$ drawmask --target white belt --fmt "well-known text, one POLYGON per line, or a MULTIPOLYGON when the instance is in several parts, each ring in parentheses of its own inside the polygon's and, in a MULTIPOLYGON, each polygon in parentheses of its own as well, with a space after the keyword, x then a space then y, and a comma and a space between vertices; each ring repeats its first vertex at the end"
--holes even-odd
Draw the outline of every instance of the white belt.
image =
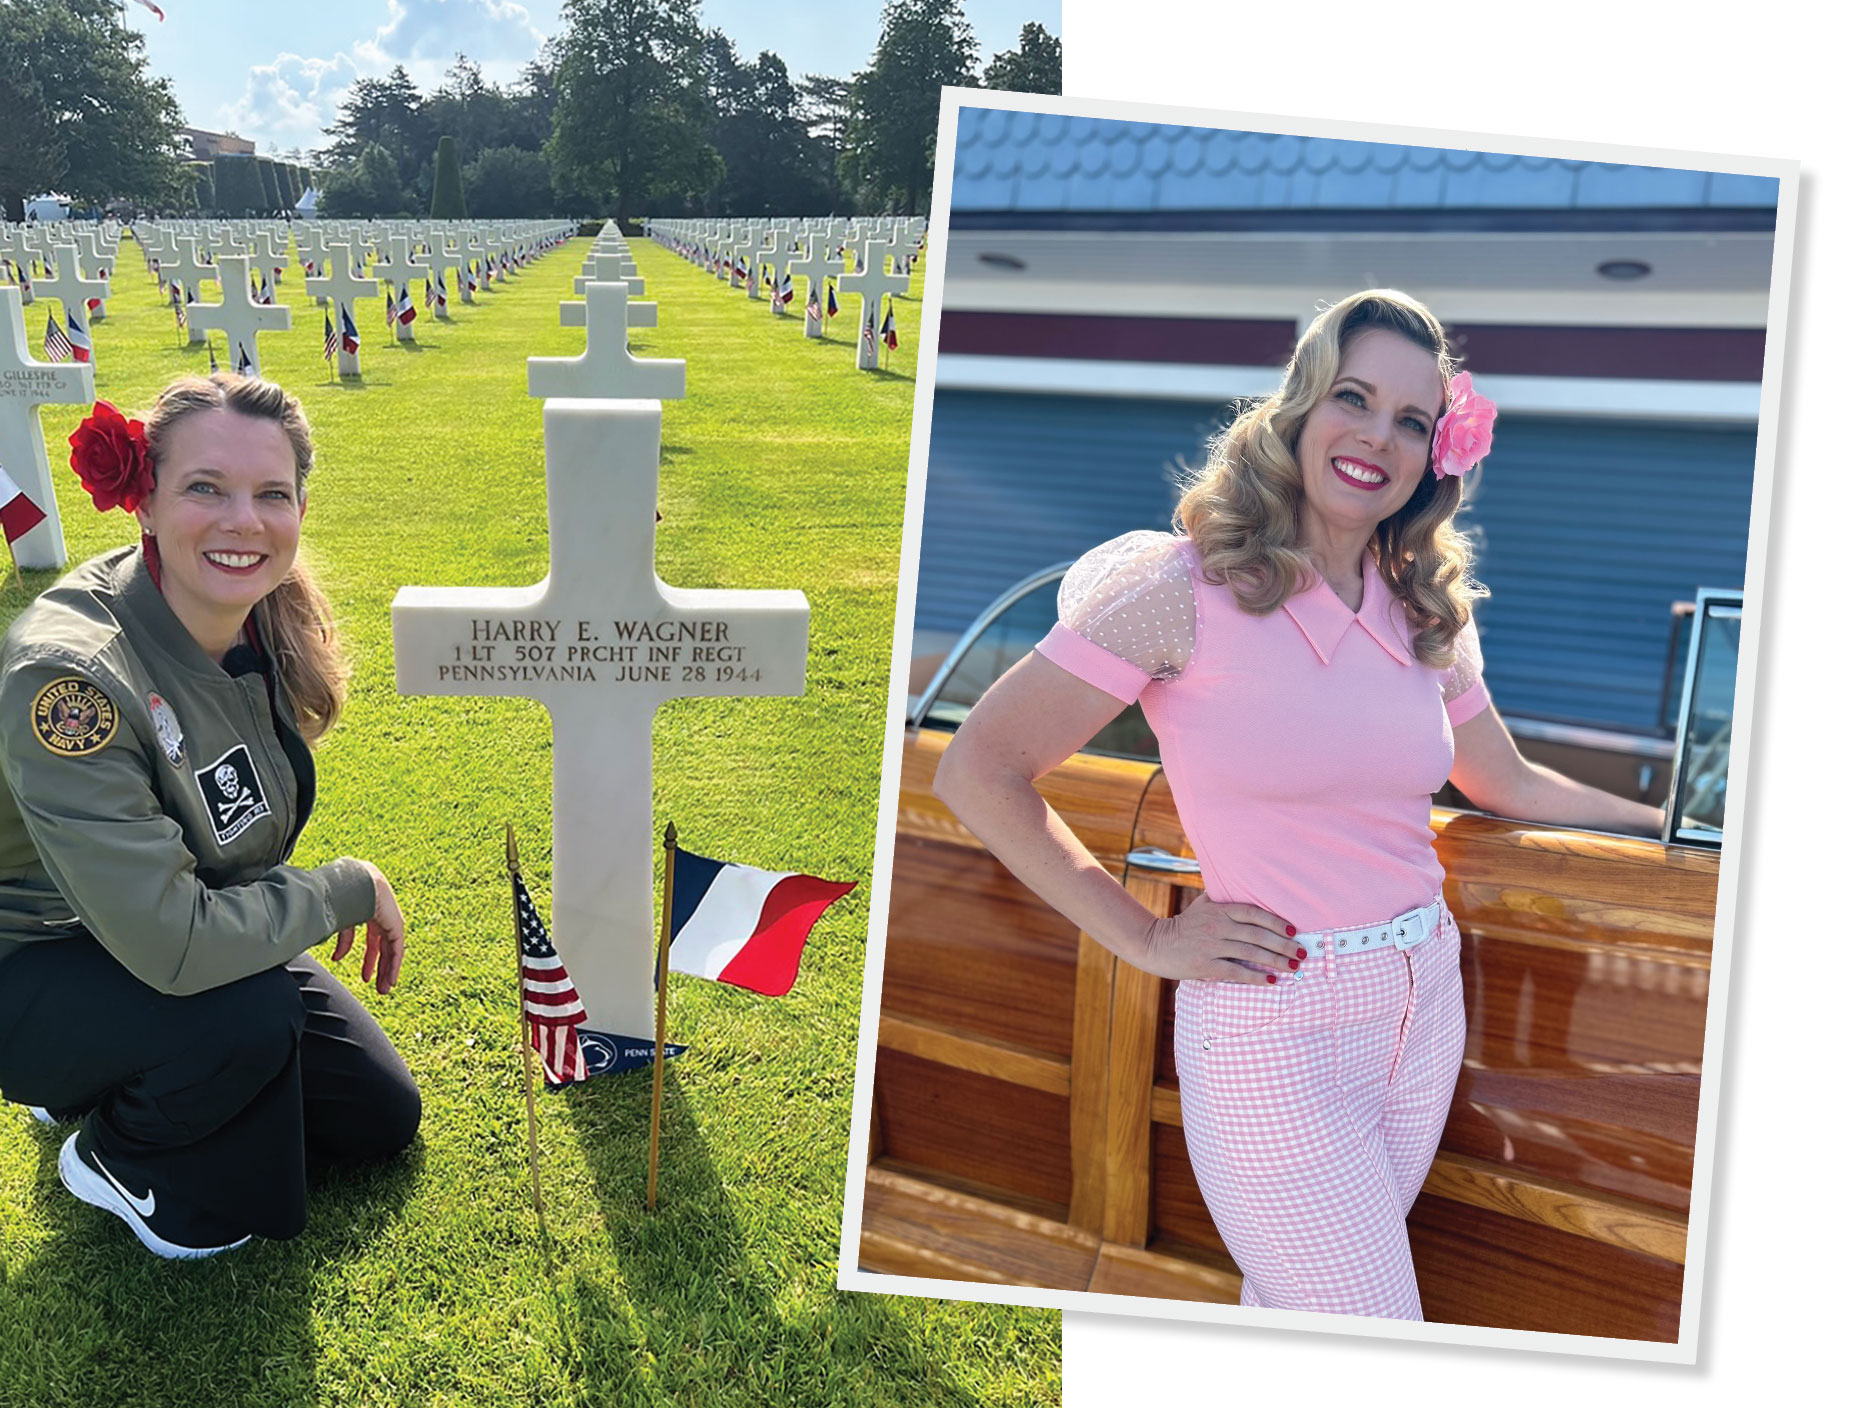
POLYGON ((1391 946, 1404 950, 1417 946, 1436 932, 1442 912, 1442 902, 1438 899, 1423 907, 1406 912, 1384 923, 1322 932, 1316 936, 1306 936, 1310 963, 1313 958, 1328 952, 1341 956, 1391 946))

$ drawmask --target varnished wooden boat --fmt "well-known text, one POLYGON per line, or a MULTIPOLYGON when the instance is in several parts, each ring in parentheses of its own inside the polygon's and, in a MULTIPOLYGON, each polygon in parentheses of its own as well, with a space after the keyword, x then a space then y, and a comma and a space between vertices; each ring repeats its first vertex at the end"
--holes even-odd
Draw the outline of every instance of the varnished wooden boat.
MULTIPOLYGON (((1461 933, 1469 1030, 1466 1057, 1439 1156, 1408 1223, 1426 1317, 1431 1321, 1671 1342, 1677 1338, 1718 866, 1717 853, 1435 810, 1432 821, 1461 933)), ((1119 962, 1021 887, 931 795, 931 776, 951 734, 922 729, 905 746, 860 1254, 871 1272, 1233 1304, 1242 1284, 1197 1191, 1186 1156, 1171 1049, 1172 985, 1119 962)), ((1157 912, 1171 913, 1194 897, 1198 877, 1128 865, 1128 854, 1146 846, 1189 856, 1164 775, 1153 765, 1080 755, 1043 780, 1044 794, 1100 859, 1157 912)))

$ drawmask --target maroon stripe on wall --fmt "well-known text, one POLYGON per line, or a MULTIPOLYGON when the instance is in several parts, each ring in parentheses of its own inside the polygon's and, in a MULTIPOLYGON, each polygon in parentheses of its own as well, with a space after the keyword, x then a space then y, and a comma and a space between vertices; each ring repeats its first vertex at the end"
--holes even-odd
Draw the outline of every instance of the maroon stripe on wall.
POLYGON ((943 353, 1052 358, 1221 365, 1284 365, 1295 343, 1296 327, 1291 320, 1238 320, 1161 317, 1125 317, 947 311, 941 317, 939 350, 943 353))
MULTIPOLYGON (((1281 319, 1213 319, 945 311, 941 318, 940 351, 957 354, 1216 365, 1283 366, 1295 342, 1295 324, 1281 319)), ((1761 381, 1765 330, 1723 328, 1585 327, 1464 324, 1448 327, 1451 345, 1474 373, 1630 379, 1761 381)))
POLYGON ((1757 382, 1762 380, 1765 334, 1762 328, 1546 327, 1518 325, 1461 325, 1448 327, 1450 342, 1472 372, 1610 378, 1757 382))

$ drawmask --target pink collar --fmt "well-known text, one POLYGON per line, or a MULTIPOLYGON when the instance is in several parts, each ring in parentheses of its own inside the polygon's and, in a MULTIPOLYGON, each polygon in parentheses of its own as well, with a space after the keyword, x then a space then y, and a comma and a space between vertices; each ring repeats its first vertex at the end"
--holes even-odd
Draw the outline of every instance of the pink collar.
POLYGON ((1323 663, 1329 665, 1342 637, 1354 623, 1364 629, 1393 659, 1406 666, 1414 663, 1409 651, 1410 627, 1402 605, 1383 579, 1372 556, 1367 551, 1363 563, 1364 590, 1361 608, 1355 615, 1324 580, 1284 601, 1284 609, 1298 626, 1323 663))

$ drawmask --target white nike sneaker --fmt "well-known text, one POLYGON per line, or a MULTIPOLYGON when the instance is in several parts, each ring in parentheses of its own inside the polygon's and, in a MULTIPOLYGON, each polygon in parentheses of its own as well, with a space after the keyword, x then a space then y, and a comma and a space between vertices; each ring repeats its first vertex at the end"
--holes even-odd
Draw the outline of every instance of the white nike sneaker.
POLYGON ((156 1195, 151 1188, 142 1196, 133 1195, 91 1150, 87 1155, 78 1148, 79 1134, 72 1134, 62 1146, 59 1159, 60 1178, 68 1190, 80 1200, 122 1218, 141 1243, 157 1256, 170 1259, 200 1259, 231 1250, 250 1240, 249 1236, 223 1246, 189 1247, 173 1243, 155 1232, 149 1221, 156 1216, 156 1195))

